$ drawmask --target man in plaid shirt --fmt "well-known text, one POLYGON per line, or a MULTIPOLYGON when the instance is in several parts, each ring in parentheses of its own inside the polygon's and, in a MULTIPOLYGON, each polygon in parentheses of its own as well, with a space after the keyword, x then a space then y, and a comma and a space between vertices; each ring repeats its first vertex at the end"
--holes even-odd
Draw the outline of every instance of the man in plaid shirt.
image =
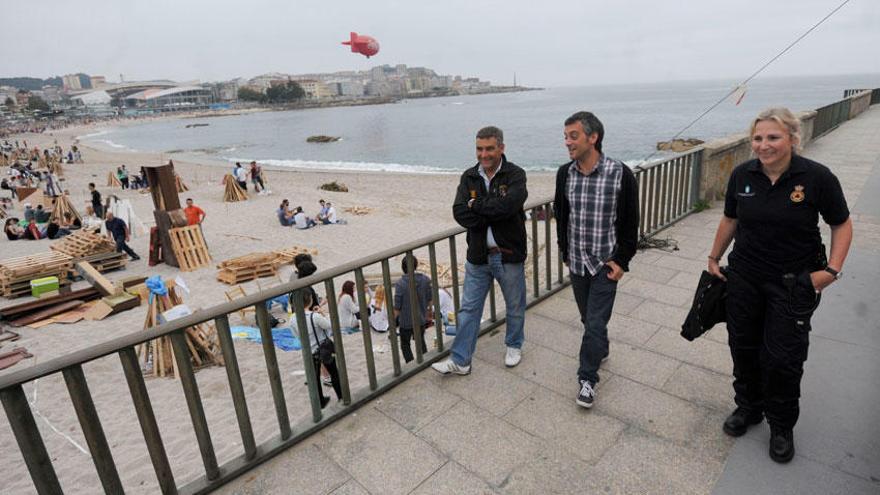
POLYGON ((563 260, 569 268, 574 293, 584 328, 580 352, 578 405, 589 409, 593 405, 600 363, 609 355, 607 325, 611 315, 618 282, 628 270, 628 264, 636 251, 638 232, 638 187, 633 172, 622 162, 609 158, 602 153, 603 125, 593 113, 581 111, 574 114, 565 121, 565 142, 571 161, 560 167, 557 173, 554 210, 557 221, 557 240, 563 260))

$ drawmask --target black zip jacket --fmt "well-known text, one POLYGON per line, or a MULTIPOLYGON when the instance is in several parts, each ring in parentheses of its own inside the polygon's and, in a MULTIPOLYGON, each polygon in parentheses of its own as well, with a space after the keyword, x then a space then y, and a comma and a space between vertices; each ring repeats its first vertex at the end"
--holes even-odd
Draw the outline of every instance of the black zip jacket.
POLYGON ((527 250, 525 218, 523 207, 528 195, 526 184, 526 172, 521 168, 509 161, 502 154, 502 165, 490 182, 490 187, 487 192, 484 181, 479 172, 480 164, 467 169, 461 176, 453 206, 453 216, 459 224, 467 229, 467 260, 473 264, 486 264, 488 260, 488 249, 486 241, 487 230, 491 225, 494 238, 502 253, 502 260, 506 263, 520 263, 525 261, 527 250), (468 203, 471 198, 476 198, 469 208, 468 203))
MULTIPOLYGON (((617 244, 609 260, 615 262, 625 271, 629 271, 629 262, 636 253, 638 240, 638 223, 639 219, 638 202, 638 185, 634 175, 628 166, 624 165, 621 177, 621 189, 617 199, 615 224, 617 244)), ((556 218, 557 234, 557 242, 564 261, 568 261, 569 246, 568 233, 570 206, 567 193, 568 171, 573 162, 569 162, 559 168, 557 172, 554 205, 554 214, 556 218)))

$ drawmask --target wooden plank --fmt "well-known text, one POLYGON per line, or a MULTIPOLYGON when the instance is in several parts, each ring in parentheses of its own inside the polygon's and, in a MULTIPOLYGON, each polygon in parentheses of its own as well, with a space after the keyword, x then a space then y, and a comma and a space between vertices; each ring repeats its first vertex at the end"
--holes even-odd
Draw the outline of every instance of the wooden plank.
POLYGON ((8 323, 12 326, 17 327, 25 326, 38 321, 47 319, 55 315, 61 314, 76 308, 83 304, 83 301, 79 300, 72 300, 44 309, 36 313, 16 319, 8 323))
POLYGON ((99 272, 88 262, 83 261, 76 263, 76 268, 81 275, 104 296, 109 296, 118 294, 121 290, 99 272))

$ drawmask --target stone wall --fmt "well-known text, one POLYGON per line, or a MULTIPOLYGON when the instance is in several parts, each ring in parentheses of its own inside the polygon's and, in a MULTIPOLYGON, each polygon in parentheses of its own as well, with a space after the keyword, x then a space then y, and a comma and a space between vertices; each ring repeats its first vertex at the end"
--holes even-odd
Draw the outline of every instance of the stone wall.
POLYGON ((851 102, 850 105, 850 111, 849 120, 866 111, 870 105, 871 97, 871 90, 866 90, 866 91, 850 97, 851 102))

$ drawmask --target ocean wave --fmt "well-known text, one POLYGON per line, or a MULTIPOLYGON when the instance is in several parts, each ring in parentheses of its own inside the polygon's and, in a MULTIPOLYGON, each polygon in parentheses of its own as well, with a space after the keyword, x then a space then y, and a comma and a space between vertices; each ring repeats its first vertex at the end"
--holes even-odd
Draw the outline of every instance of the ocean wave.
POLYGON ((136 149, 128 147, 128 146, 116 143, 111 140, 107 139, 100 139, 98 140, 93 140, 92 142, 104 144, 112 148, 134 152, 138 151, 136 149))
POLYGON ((100 136, 108 134, 112 131, 108 129, 103 129, 96 132, 91 133, 83 135, 79 135, 75 137, 75 139, 82 140, 100 136))
MULTIPOLYGON (((459 174, 462 170, 432 166, 392 163, 359 162, 339 161, 323 161, 292 159, 288 160, 266 159, 264 160, 255 160, 262 165, 291 168, 322 170, 365 171, 434 174, 440 173, 447 174, 459 174)), ((248 158, 242 158, 224 157, 229 163, 248 163, 254 159, 248 158)))

